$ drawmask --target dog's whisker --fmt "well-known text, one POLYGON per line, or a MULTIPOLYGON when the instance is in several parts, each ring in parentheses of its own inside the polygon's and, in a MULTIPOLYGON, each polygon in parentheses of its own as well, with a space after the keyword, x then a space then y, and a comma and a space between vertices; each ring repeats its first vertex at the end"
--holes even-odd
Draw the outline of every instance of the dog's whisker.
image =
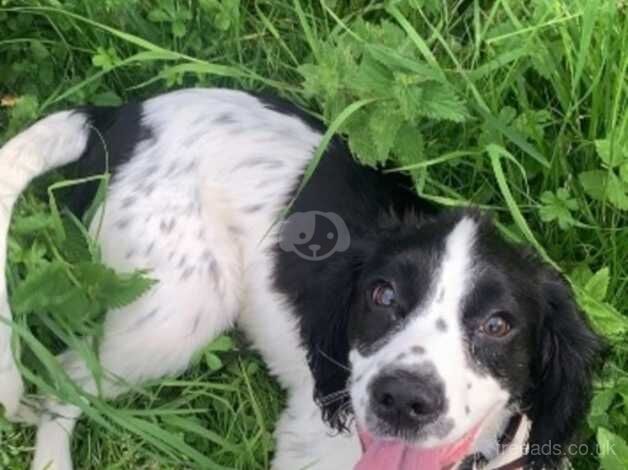
POLYGON ((333 364, 346 371, 351 372, 351 370, 348 366, 341 363, 327 354, 323 351, 319 349, 318 352, 321 356, 328 360, 333 364))

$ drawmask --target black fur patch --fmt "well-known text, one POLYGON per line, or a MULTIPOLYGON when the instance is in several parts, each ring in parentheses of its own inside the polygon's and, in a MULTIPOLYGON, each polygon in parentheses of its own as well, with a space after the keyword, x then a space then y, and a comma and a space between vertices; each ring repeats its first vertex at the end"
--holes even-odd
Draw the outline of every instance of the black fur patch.
MULTIPOLYGON (((139 103, 131 103, 116 107, 80 107, 76 111, 86 114, 92 127, 85 152, 78 161, 69 165, 68 170, 71 177, 86 177, 104 174, 108 168, 110 173, 115 174, 116 169, 129 160, 140 142, 153 138, 152 129, 142 124, 143 106, 139 103)), ((72 188, 68 197, 68 206, 76 214, 81 216, 93 201, 99 183, 97 181, 76 186, 72 188)))

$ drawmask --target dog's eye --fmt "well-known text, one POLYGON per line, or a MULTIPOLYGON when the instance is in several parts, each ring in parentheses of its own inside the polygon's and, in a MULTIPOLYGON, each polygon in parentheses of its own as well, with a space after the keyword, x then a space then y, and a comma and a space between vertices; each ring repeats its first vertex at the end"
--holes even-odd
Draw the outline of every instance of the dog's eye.
POLYGON ((480 329, 485 334, 489 336, 496 337, 503 337, 507 335, 511 330, 512 326, 501 313, 497 313, 492 315, 487 319, 485 320, 480 329))
POLYGON ((373 303, 377 306, 384 307, 388 307, 392 306, 395 302, 396 298, 396 294, 394 288, 388 283, 382 282, 373 287, 371 291, 371 299, 373 303))

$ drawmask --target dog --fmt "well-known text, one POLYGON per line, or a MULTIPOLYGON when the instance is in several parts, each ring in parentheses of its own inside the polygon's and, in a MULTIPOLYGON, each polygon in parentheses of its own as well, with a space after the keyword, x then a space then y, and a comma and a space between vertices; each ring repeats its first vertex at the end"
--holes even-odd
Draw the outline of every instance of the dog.
MULTIPOLYGON (((106 375, 99 389, 79 353, 69 350, 58 358, 70 377, 86 392, 112 399, 140 383, 182 373, 195 353, 223 331, 238 325, 289 395, 277 428, 273 469, 436 470, 454 468, 555 468, 565 452, 538 455, 528 450, 549 443, 564 447, 587 412, 600 342, 574 301, 572 292, 559 273, 529 252, 502 239, 490 219, 474 210, 439 210, 417 196, 407 175, 359 165, 342 139, 334 137, 312 173, 308 169, 325 130, 321 123, 291 104, 276 98, 223 89, 185 89, 117 107, 85 107, 49 115, 7 142, 0 150, 0 267, 5 268, 7 236, 12 207, 31 179, 51 169, 73 163, 81 177, 113 172, 106 200, 90 230, 99 243, 106 263, 122 273, 144 268, 158 283, 131 305, 107 312, 97 352, 106 375)), ((39 415, 33 469, 71 470, 70 436, 81 411, 77 406, 48 398, 39 415)), ((9 419, 26 415, 22 383, 10 345, 11 319, 4 282, 0 288, 0 400, 9 419)), ((94 199, 94 188, 86 184, 72 195, 70 206, 80 216, 94 199)))

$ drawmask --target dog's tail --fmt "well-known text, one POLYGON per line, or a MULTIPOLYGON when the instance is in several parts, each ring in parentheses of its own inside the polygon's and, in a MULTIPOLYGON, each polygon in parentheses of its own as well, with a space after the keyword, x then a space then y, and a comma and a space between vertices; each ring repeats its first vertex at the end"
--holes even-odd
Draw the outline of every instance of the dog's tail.
MULTIPOLYGON (((87 146, 90 133, 88 115, 77 111, 68 111, 53 114, 39 121, 7 142, 0 150, 0 275, 5 276, 8 232, 13 207, 20 194, 32 179, 52 169, 77 160, 81 157, 87 146)), ((5 416, 10 419, 18 417, 23 388, 23 383, 14 359, 11 346, 11 313, 8 302, 6 282, 3 276, 0 280, 0 406, 0 411, 4 406, 5 416)))

